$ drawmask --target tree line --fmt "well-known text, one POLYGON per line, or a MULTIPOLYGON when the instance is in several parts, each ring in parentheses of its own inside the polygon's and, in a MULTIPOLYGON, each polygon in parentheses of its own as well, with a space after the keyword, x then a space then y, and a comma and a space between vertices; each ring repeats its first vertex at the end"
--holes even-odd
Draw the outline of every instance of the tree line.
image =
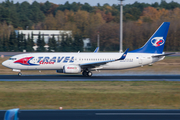
POLYGON ((62 34, 61 39, 56 40, 54 36, 54 35, 48 39, 48 48, 45 48, 46 42, 45 44, 44 38, 44 34, 39 33, 36 45, 37 45, 37 49, 35 49, 33 48, 35 44, 34 41, 33 32, 30 36, 29 33, 27 39, 22 33, 20 34, 18 33, 17 35, 15 32, 11 32, 9 39, 7 36, 5 36, 2 38, 0 38, 0 52, 21 52, 24 50, 26 50, 26 52, 64 52, 73 51, 71 52, 83 51, 83 41, 82 36, 78 35, 75 35, 72 39, 72 36, 69 36, 65 34, 62 34))
MULTIPOLYGON (((72 3, 67 2, 63 4, 58 5, 53 3, 47 2, 43 3, 39 3, 35 1, 30 5, 27 1, 20 3, 15 3, 12 1, 7 0, 4 2, 0 3, 0 37, 1 41, 9 41, 11 35, 14 30, 28 29, 35 30, 72 30, 74 39, 76 35, 81 36, 80 38, 90 38, 92 47, 92 51, 97 45, 97 35, 99 32, 100 38, 100 51, 119 51, 119 22, 120 16, 119 5, 115 4, 111 6, 107 4, 102 5, 98 4, 96 6, 92 6, 87 3, 82 4, 74 2, 72 3)), ((128 46, 132 50, 142 46, 158 27, 162 22, 167 21, 171 22, 171 23, 165 46, 165 51, 176 51, 180 50, 180 42, 178 38, 180 38, 180 4, 172 1, 173 2, 168 3, 164 0, 159 3, 157 2, 151 4, 135 2, 136 3, 124 5, 123 18, 123 45, 125 50, 128 46)), ((78 45, 78 43, 72 43, 70 45, 78 45)), ((60 51, 60 48, 56 48, 56 51, 60 51)), ((10 50, 10 46, 5 48, 10 50)), ((8 44, 4 44, 3 42, 3 46, 8 44)), ((19 50, 22 50, 22 46, 19 50)), ((16 52, 17 49, 14 48, 16 52)), ((25 41, 28 42, 28 40, 25 41)))

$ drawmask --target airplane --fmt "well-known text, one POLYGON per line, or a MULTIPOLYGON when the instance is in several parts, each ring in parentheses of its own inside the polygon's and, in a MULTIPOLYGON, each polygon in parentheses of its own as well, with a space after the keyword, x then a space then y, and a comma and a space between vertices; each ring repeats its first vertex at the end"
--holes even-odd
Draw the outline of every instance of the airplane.
POLYGON ((74 74, 78 73, 82 73, 83 76, 92 76, 92 71, 103 70, 119 70, 138 67, 151 64, 158 61, 162 60, 168 55, 174 54, 176 53, 171 53, 165 54, 163 51, 168 31, 170 24, 170 22, 165 22, 161 24, 161 25, 149 39, 145 44, 145 45, 138 49, 131 51, 128 52, 128 48, 124 53, 120 53, 116 52, 112 53, 106 52, 102 53, 98 52, 88 53, 84 52, 72 53, 67 52, 61 53, 63 52, 49 53, 29 53, 16 55, 11 57, 7 60, 2 63, 2 65, 8 68, 12 69, 12 71, 19 72, 18 75, 20 76, 22 75, 21 70, 56 70, 57 73, 74 74))

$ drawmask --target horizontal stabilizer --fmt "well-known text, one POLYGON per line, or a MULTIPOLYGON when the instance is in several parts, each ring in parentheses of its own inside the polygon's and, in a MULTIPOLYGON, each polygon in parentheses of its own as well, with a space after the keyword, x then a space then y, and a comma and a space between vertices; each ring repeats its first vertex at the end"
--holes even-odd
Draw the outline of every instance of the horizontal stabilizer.
POLYGON ((166 56, 174 54, 177 54, 175 52, 173 53, 169 53, 158 55, 153 56, 153 57, 157 57, 166 56))

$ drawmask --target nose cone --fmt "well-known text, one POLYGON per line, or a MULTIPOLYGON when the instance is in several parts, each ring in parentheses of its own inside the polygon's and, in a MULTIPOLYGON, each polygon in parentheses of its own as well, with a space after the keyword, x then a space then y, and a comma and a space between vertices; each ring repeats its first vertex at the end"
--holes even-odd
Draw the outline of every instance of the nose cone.
POLYGON ((9 60, 8 62, 7 60, 3 62, 2 65, 6 67, 8 67, 9 60))

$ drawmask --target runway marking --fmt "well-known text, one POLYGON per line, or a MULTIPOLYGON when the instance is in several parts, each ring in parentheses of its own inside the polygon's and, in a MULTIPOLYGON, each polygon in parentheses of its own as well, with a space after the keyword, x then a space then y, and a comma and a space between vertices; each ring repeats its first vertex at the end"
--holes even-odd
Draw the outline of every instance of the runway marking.
POLYGON ((180 115, 180 113, 96 113, 96 115, 180 115))

